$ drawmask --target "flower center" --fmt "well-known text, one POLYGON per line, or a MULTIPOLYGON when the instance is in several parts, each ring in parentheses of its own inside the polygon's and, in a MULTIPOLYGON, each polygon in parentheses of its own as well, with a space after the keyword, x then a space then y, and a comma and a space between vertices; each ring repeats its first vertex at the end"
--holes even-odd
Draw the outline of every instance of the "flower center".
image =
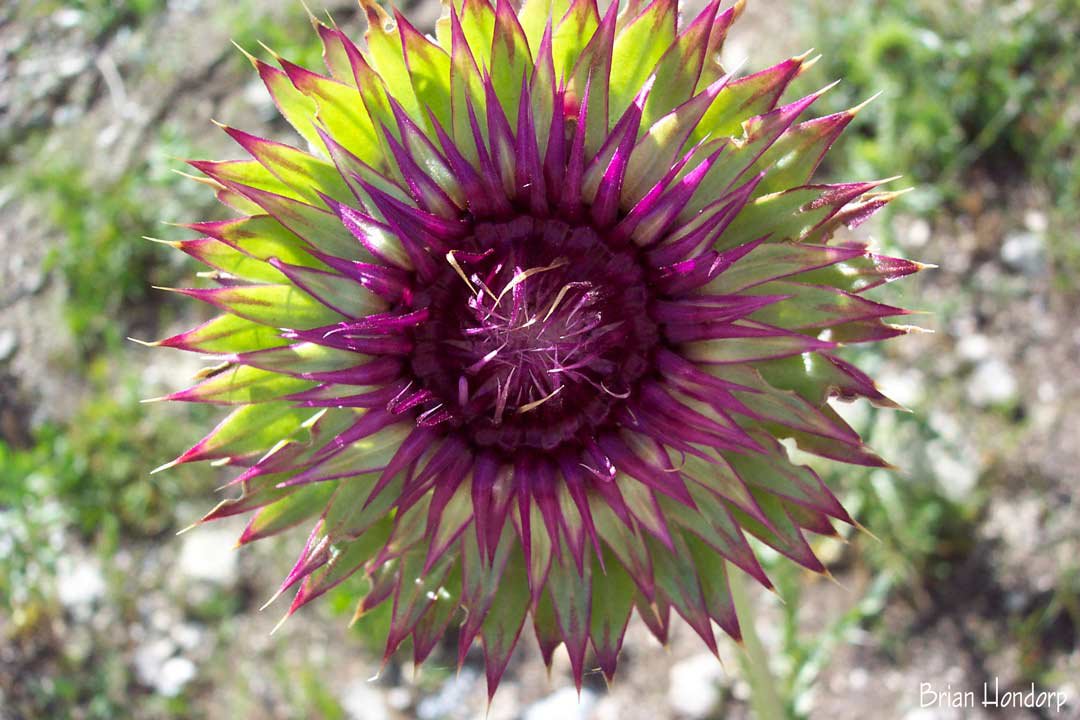
POLYGON ((471 237, 445 256, 446 270, 417 299, 432 315, 417 332, 412 365, 415 374, 449 412, 448 422, 467 428, 475 444, 512 451, 524 446, 548 450, 579 439, 607 420, 615 406, 630 395, 647 368, 658 333, 646 310, 647 299, 642 270, 631 251, 611 247, 592 228, 524 216, 507 222, 477 224, 471 237))

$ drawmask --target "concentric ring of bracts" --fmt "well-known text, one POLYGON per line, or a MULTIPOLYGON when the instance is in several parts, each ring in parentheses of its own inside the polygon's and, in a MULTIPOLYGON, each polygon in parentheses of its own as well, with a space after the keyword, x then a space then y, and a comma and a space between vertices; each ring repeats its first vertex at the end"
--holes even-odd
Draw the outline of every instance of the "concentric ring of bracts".
POLYGON ((615 4, 601 17, 594 0, 528 0, 519 12, 504 0, 454 0, 432 39, 369 3, 366 51, 333 26, 316 21, 329 77, 277 58, 281 69, 251 58, 277 106, 310 148, 306 151, 224 127, 253 159, 192 163, 241 218, 189 225, 202 236, 175 245, 212 268, 213 288, 179 290, 224 311, 206 324, 155 344, 218 356, 199 383, 168 398, 235 406, 217 428, 172 464, 208 460, 238 467, 237 496, 220 503, 204 520, 253 512, 241 544, 304 525, 309 537, 281 592, 298 587, 289 614, 357 571, 372 579, 357 616, 384 601, 394 603, 386 654, 410 636, 419 663, 461 612, 460 655, 480 636, 492 693, 528 616, 546 659, 564 642, 580 685, 589 644, 606 676, 612 675, 628 618, 635 607, 662 642, 674 608, 715 651, 711 622, 739 637, 726 573, 747 572, 768 587, 745 532, 811 570, 824 571, 802 533, 833 534, 832 520, 852 521, 812 469, 791 463, 778 439, 790 438, 807 452, 849 463, 883 465, 826 402, 835 397, 891 405, 867 376, 832 353, 841 344, 881 340, 906 331, 882 320, 904 312, 866 298, 869 289, 920 269, 916 263, 874 255, 861 243, 829 244, 835 229, 859 223, 894 197, 873 183, 810 185, 814 169, 856 111, 803 120, 820 93, 782 103, 783 92, 809 63, 799 57, 743 78, 724 74, 717 54, 742 5, 722 11, 718 0, 684 23, 673 0, 615 4))

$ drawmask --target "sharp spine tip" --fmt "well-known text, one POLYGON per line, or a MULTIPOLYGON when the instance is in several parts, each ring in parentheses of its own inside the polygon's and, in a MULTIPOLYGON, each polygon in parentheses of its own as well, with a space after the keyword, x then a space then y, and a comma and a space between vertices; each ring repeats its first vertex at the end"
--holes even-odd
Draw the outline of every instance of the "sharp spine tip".
POLYGON ((847 110, 847 113, 852 116, 856 115, 863 109, 875 101, 879 97, 884 94, 884 90, 879 90, 879 91, 860 103, 847 110))
POLYGON ((190 524, 187 526, 179 530, 175 534, 175 536, 179 536, 188 532, 194 529, 203 523, 201 520, 190 524))
POLYGON ((837 86, 842 82, 842 79, 837 79, 823 87, 814 93, 812 94, 816 98, 822 96, 837 86))
POLYGON ((149 474, 154 475, 177 466, 180 464, 179 459, 174 459, 151 470, 149 474))
POLYGON ((154 243, 168 246, 177 249, 181 248, 181 242, 166 240, 145 235, 140 238, 154 243))
POLYGON ((848 587, 842 583, 826 568, 823 574, 824 577, 838 587, 846 591, 850 591, 848 587))
POLYGON ((268 635, 272 636, 281 628, 291 615, 291 613, 287 612, 270 631, 268 635))
MULTIPOLYGON (((261 612, 265 610, 281 596, 284 592, 286 588, 283 587, 276 591, 263 605, 258 608, 259 612, 261 612)), ((233 549, 238 549, 235 545, 233 549)))
MULTIPOLYGON (((902 330, 907 333, 924 334, 933 334, 936 332, 931 328, 915 325, 903 325, 893 324, 892 327, 902 330)), ((925 314, 929 315, 930 311, 916 311, 920 314, 925 314)))
POLYGON ((879 538, 871 531, 863 525, 853 518, 855 528, 860 531, 864 533, 877 542, 881 542, 880 538, 879 538))
POLYGON ((257 42, 262 48, 272 55, 275 59, 279 61, 285 59, 262 41, 261 40, 257 42))
POLYGON ((230 42, 251 62, 254 67, 258 68, 258 59, 244 48, 234 39, 230 39, 230 42))

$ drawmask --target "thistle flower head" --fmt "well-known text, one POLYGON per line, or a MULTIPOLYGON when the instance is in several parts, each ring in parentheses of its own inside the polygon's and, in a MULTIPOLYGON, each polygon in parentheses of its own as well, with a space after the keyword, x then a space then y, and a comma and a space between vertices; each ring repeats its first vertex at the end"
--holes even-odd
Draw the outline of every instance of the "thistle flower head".
POLYGON ((714 649, 713 622, 737 639, 739 630, 727 583, 728 572, 746 572, 769 587, 747 534, 813 571, 824 571, 803 533, 834 534, 832 523, 852 520, 812 469, 791 462, 780 440, 790 438, 804 451, 847 463, 882 465, 826 402, 832 397, 890 404, 867 376, 833 353, 842 344, 879 340, 905 332, 882 319, 904 311, 866 298, 865 291, 918 269, 916 263, 872 254, 862 243, 829 243, 837 227, 857 224, 892 198, 874 183, 811 184, 815 168, 855 111, 805 119, 819 93, 788 102, 784 91, 807 64, 799 57, 754 74, 734 78, 716 58, 740 7, 711 2, 694 18, 682 20, 674 0, 615 2, 601 15, 594 0, 527 0, 519 11, 506 0, 453 0, 432 39, 365 0, 369 28, 363 50, 335 26, 315 21, 329 74, 251 59, 279 109, 303 140, 304 150, 225 127, 251 159, 193 163, 239 218, 188 225, 201 236, 176 245, 211 268, 212 287, 179 290, 220 309, 220 316, 157 344, 219 357, 199 383, 169 398, 233 406, 221 424, 172 464, 209 460, 235 467, 234 494, 203 520, 250 513, 242 544, 302 526, 308 537, 280 590, 295 592, 289 614, 357 572, 371 579, 356 614, 392 602, 387 655, 408 638, 421 663, 451 623, 460 624, 460 656, 479 638, 492 693, 528 620, 547 659, 564 643, 579 686, 590 646, 606 676, 612 676, 628 620, 634 608, 663 642, 673 609, 714 649))

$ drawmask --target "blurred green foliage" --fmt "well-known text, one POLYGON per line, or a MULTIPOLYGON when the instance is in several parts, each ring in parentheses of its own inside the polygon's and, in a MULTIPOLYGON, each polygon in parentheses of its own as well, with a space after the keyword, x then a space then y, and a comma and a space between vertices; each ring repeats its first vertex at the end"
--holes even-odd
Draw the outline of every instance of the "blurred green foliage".
POLYGON ((61 530, 67 523, 66 510, 61 503, 49 496, 48 481, 36 472, 48 459, 50 448, 44 442, 28 451, 16 451, 0 441, 0 603, 18 613, 20 607, 28 607, 46 600, 50 595, 63 539, 61 530))
POLYGON ((968 190, 968 172, 981 166, 1009 185, 1030 182, 1045 186, 1059 202, 1076 212, 1080 188, 1080 155, 1075 142, 1075 128, 1080 116, 1080 67, 1075 60, 1075 41, 1080 35, 1080 4, 1075 0, 877 0, 849 3, 838 13, 836 3, 817 0, 802 10, 809 14, 810 36, 825 55, 815 70, 818 79, 842 78, 844 82, 821 101, 833 111, 852 106, 881 91, 885 96, 862 111, 852 132, 828 158, 833 170, 861 177, 888 176, 901 167, 917 187, 907 206, 923 211, 935 210, 942 201, 954 201, 968 190))
MULTIPOLYGON (((39 666, 26 668, 14 710, 33 711, 28 717, 77 717, 95 720, 129 716, 134 684, 123 644, 125 635, 83 627, 76 638, 58 627, 62 614, 57 595, 61 574, 72 569, 63 562, 76 545, 88 545, 102 559, 115 607, 122 608, 126 579, 108 564, 116 551, 142 539, 156 537, 176 528, 178 511, 187 497, 204 497, 209 483, 204 473, 183 470, 148 479, 146 459, 160 452, 177 454, 185 448, 187 430, 177 433, 177 426, 194 426, 197 418, 208 419, 201 407, 173 419, 151 418, 139 402, 140 384, 132 372, 119 372, 101 357, 88 368, 94 392, 66 426, 48 425, 37 429, 34 446, 16 450, 0 441, 0 605, 7 609, 9 624, 3 640, 39 666)), ((147 699, 157 717, 191 717, 184 697, 147 699)))
MULTIPOLYGON (((264 60, 270 60, 274 54, 304 67, 312 68, 319 72, 323 67, 322 46, 314 32, 304 32, 308 26, 309 18, 303 5, 299 3, 286 6, 281 17, 277 21, 257 24, 246 22, 244 16, 250 14, 250 10, 243 7, 244 3, 237 3, 233 9, 224 11, 233 15, 230 25, 236 29, 232 36, 233 42, 247 52, 264 60)), ((247 61, 240 52, 234 58, 248 67, 247 61)), ((342 21, 346 18, 335 16, 335 20, 342 21)), ((328 22, 325 14, 321 19, 328 22)))
POLYGON ((167 6, 167 0, 38 0, 33 3, 24 3, 17 6, 16 18, 25 20, 31 18, 47 16, 59 10, 74 11, 81 13, 80 26, 93 36, 109 32, 123 25, 134 25, 162 11, 167 6))
POLYGON ((100 178, 77 156, 61 148, 43 147, 36 153, 37 162, 12 177, 15 187, 38 202, 55 229, 66 241, 51 248, 46 260, 46 269, 60 272, 67 295, 64 311, 83 361, 96 351, 116 352, 123 338, 134 330, 153 331, 161 322, 163 294, 150 286, 175 284, 187 271, 179 258, 141 237, 145 235, 180 236, 184 231, 163 225, 163 219, 195 216, 211 207, 212 199, 198 184, 177 182, 175 157, 195 155, 190 141, 167 124, 149 139, 150 151, 118 178, 100 178))
POLYGON ((204 497, 210 482, 203 473, 182 468, 149 479, 148 457, 175 456, 187 448, 187 431, 207 421, 212 413, 196 405, 178 413, 152 416, 140 401, 141 385, 136 375, 128 373, 117 378, 109 362, 101 357, 90 365, 88 379, 95 391, 66 426, 48 425, 38 429, 33 447, 15 450, 0 441, 0 535, 13 542, 12 552, 0 553, 0 603, 9 607, 44 598, 64 539, 63 528, 107 554, 114 551, 123 539, 152 537, 176 529, 178 508, 184 499, 195 496, 204 497))

